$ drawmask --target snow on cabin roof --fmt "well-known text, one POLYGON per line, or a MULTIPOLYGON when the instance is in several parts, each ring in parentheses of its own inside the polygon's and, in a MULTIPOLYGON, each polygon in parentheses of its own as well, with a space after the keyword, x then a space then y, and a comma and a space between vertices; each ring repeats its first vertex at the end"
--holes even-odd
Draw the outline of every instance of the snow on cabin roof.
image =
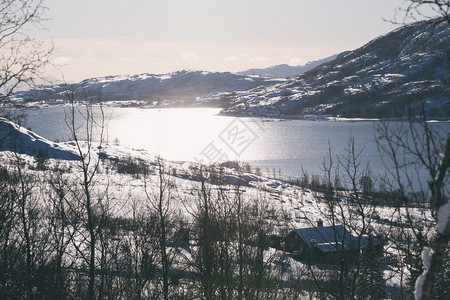
MULTIPOLYGON (((313 243, 315 247, 324 252, 334 252, 338 250, 348 250, 357 248, 358 238, 354 236, 342 225, 338 225, 334 226, 322 226, 294 229, 293 231, 297 233, 300 238, 306 243, 310 245, 313 243)), ((367 235, 360 238, 359 245, 360 248, 365 248, 368 244, 370 239, 367 235)), ((373 245, 379 245, 383 243, 377 238, 372 238, 373 245)))
POLYGON ((343 225, 338 225, 334 226, 322 226, 306 228, 295 229, 294 231, 302 238, 304 242, 311 245, 311 242, 319 249, 324 252, 333 252, 344 247, 344 250, 348 250, 354 246, 357 242, 357 238, 352 235, 343 225))
MULTIPOLYGON (((319 243, 314 244, 314 246, 323 252, 336 252, 336 249, 342 249, 342 244, 339 242, 328 242, 324 243, 319 243)), ((348 250, 348 248, 344 246, 344 250, 348 250)))

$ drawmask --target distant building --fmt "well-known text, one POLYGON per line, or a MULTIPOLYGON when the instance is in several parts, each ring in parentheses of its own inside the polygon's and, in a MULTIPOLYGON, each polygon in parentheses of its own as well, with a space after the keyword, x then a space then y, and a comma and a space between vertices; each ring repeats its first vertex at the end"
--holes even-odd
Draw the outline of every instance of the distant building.
POLYGON ((379 238, 364 236, 359 238, 352 235, 343 225, 327 226, 323 226, 323 222, 319 220, 316 227, 302 228, 292 230, 285 238, 285 250, 292 253, 297 258, 319 263, 334 263, 339 259, 346 258, 351 259, 363 251, 371 243, 380 257, 383 255, 383 244, 379 238))

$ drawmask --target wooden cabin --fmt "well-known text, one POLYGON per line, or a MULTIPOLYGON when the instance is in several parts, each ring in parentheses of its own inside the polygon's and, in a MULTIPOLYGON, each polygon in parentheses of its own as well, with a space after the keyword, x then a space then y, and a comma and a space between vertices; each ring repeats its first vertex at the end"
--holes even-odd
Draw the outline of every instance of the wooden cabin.
POLYGON ((323 222, 319 220, 316 227, 300 228, 292 230, 285 238, 285 250, 292 253, 294 257, 312 262, 332 264, 343 258, 349 259, 356 258, 369 244, 376 249, 377 253, 380 257, 383 255, 383 244, 379 238, 364 236, 359 238, 352 235, 343 225, 327 226, 323 226, 323 222))

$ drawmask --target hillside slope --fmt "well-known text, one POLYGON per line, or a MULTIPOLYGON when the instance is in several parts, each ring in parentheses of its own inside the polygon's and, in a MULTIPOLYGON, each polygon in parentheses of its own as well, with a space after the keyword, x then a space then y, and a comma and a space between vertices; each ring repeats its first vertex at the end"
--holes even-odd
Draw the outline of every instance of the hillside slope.
POLYGON ((70 160, 77 160, 78 158, 75 147, 67 143, 56 143, 48 140, 31 131, 20 126, 4 118, 0 118, 0 152, 6 151, 29 155, 29 156, 35 157, 39 150, 46 151, 48 158, 70 160))
POLYGON ((375 39, 358 49, 340 54, 335 60, 321 65, 299 76, 282 83, 258 88, 239 93, 232 98, 232 104, 223 112, 230 114, 244 114, 300 117, 307 115, 321 116, 326 115, 349 117, 395 117, 400 118, 408 116, 410 110, 416 115, 423 102, 429 116, 449 118, 450 54, 450 25, 440 18, 408 25, 375 39))

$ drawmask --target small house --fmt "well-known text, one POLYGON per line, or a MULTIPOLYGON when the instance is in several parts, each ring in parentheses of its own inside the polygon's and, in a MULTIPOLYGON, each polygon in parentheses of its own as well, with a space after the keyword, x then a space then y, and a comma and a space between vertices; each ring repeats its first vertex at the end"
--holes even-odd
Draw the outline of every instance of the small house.
POLYGON ((383 245, 379 239, 375 238, 371 238, 364 236, 359 238, 352 235, 343 225, 327 226, 323 226, 323 223, 320 219, 315 227, 301 228, 292 230, 285 238, 285 250, 292 253, 297 258, 320 263, 334 263, 343 257, 351 259, 363 251, 369 244, 370 239, 370 245, 374 246, 381 257, 383 245))

